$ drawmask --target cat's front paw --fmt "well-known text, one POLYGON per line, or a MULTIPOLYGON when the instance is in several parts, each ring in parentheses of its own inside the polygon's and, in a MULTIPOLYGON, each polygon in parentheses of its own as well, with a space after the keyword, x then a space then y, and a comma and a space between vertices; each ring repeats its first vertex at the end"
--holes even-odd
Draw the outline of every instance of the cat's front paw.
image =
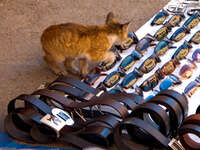
POLYGON ((86 79, 88 75, 89 74, 82 74, 80 76, 82 79, 86 79))
POLYGON ((89 74, 87 70, 83 70, 81 74, 80 73, 81 77, 85 78, 86 76, 87 78, 88 73, 89 74))

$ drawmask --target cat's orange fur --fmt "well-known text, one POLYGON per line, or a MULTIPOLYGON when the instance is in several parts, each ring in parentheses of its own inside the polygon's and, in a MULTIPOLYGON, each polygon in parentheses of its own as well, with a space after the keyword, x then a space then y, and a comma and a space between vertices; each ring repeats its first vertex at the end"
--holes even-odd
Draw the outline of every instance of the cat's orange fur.
POLYGON ((114 53, 109 50, 114 43, 118 41, 122 42, 127 39, 128 29, 128 24, 130 23, 121 24, 116 21, 112 12, 108 13, 105 25, 97 26, 84 26, 79 24, 71 23, 61 24, 57 25, 53 25, 45 29, 41 37, 41 41, 43 49, 45 53, 44 59, 46 62, 49 68, 57 74, 66 74, 66 70, 69 71, 77 73, 79 70, 74 64, 75 60, 78 60, 81 69, 80 71, 81 75, 86 76, 88 72, 88 66, 90 62, 94 62, 98 63, 104 61, 110 63, 114 61, 115 57, 114 53), (60 65, 63 61, 66 69, 65 71, 60 65))

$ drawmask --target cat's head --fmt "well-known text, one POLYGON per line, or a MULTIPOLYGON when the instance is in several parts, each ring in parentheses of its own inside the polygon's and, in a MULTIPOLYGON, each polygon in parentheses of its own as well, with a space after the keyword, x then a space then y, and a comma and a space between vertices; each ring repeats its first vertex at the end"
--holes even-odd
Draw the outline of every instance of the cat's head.
POLYGON ((113 12, 109 12, 107 15, 106 20, 106 25, 108 25, 112 31, 113 33, 117 34, 118 38, 119 38, 120 42, 122 42, 128 39, 128 29, 130 22, 129 22, 122 24, 116 21, 115 17, 114 16, 113 12))

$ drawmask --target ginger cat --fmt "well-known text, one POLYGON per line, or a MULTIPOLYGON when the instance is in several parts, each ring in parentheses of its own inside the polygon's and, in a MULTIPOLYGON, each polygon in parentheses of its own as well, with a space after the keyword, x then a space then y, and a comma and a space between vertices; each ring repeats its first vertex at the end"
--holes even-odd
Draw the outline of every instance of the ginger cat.
POLYGON ((53 25, 44 30, 43 35, 42 33, 41 39, 42 47, 45 53, 44 59, 51 70, 55 73, 61 75, 65 75, 70 72, 71 73, 79 74, 83 76, 87 76, 88 72, 89 63, 99 63, 103 61, 108 63, 112 63, 115 59, 115 54, 109 50, 115 42, 121 42, 127 40, 128 31, 128 27, 129 23, 121 24, 116 21, 112 12, 110 12, 107 16, 105 25, 97 26, 85 26, 80 24, 70 23, 55 25, 53 25), (75 65, 75 61, 78 61, 80 69, 75 65), (66 70, 59 65, 63 62, 66 70))

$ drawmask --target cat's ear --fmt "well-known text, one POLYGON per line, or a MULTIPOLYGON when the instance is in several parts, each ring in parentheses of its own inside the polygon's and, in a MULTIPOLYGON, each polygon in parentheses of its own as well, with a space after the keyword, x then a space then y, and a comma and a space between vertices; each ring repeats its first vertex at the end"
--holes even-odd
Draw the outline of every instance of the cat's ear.
POLYGON ((113 12, 109 12, 107 15, 106 20, 106 24, 108 24, 106 25, 111 24, 115 22, 115 18, 113 12))
POLYGON ((129 24, 130 26, 131 21, 128 22, 124 24, 122 24, 122 30, 124 31, 128 30, 129 24))

